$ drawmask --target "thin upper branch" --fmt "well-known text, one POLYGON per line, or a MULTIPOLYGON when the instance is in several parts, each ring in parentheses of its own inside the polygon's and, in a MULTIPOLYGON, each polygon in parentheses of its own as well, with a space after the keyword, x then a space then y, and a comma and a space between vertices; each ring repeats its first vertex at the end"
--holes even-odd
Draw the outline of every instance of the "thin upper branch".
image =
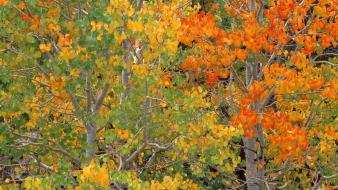
POLYGON ((97 99, 94 105, 94 107, 93 112, 96 113, 99 111, 100 106, 101 106, 106 95, 109 89, 110 85, 111 84, 106 83, 101 93, 97 99))

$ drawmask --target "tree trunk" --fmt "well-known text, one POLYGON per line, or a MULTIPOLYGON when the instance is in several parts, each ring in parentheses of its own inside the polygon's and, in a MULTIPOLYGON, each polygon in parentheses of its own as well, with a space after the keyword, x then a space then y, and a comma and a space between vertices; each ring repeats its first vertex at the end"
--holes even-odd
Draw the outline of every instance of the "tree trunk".
MULTIPOLYGON (((264 166, 261 168, 258 167, 258 163, 264 161, 263 148, 264 139, 263 135, 262 126, 258 123, 254 128, 256 133, 254 137, 250 138, 245 137, 243 138, 245 150, 246 168, 246 174, 247 190, 256 190, 263 189, 264 173, 264 166), (260 146, 259 151, 257 154, 256 144, 256 140, 258 136, 258 141, 260 146)), ((246 84, 247 88, 257 79, 258 71, 258 63, 247 63, 246 68, 246 84)), ((253 13, 255 12, 255 0, 249 0, 249 11, 253 13)), ((260 109, 259 107, 259 103, 254 104, 256 105, 251 105, 252 109, 260 109)), ((258 110, 259 113, 262 110, 258 110)))
POLYGON ((93 122, 88 122, 86 138, 87 145, 86 150, 86 156, 88 163, 94 158, 96 151, 96 141, 95 143, 96 137, 96 133, 97 131, 95 127, 95 123, 93 122))
POLYGON ((255 138, 250 138, 244 137, 243 139, 245 148, 246 168, 246 178, 247 186, 248 190, 259 190, 258 176, 257 173, 257 165, 256 158, 257 160, 256 149, 255 145, 256 141, 255 138))

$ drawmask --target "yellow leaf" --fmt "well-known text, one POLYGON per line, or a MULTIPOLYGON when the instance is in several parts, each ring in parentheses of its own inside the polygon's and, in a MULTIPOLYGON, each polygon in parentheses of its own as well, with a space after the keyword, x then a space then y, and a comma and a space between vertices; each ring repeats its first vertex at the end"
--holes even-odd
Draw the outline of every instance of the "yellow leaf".
POLYGON ((115 30, 114 35, 114 37, 119 45, 123 40, 124 40, 128 37, 126 35, 123 31, 121 35, 117 32, 115 30))
POLYGON ((178 41, 168 41, 167 44, 168 52, 173 54, 176 53, 178 45, 178 41))
POLYGON ((161 102, 160 105, 162 108, 166 107, 168 105, 164 102, 161 102))
POLYGON ((96 39, 99 41, 102 41, 102 34, 98 35, 96 39))
POLYGON ((5 181, 5 183, 10 183, 10 179, 8 178, 6 178, 5 181))
POLYGON ((126 12, 129 17, 133 16, 133 15, 135 11, 133 10, 135 9, 131 7, 129 8, 128 8, 126 12))
POLYGON ((143 23, 140 21, 129 21, 127 25, 130 30, 134 32, 142 32, 143 30, 143 23))

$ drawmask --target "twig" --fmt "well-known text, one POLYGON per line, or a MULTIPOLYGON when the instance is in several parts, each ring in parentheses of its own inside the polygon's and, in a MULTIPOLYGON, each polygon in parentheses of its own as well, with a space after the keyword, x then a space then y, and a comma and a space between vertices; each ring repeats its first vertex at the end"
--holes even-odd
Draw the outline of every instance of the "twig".
POLYGON ((139 153, 145 149, 146 145, 146 143, 144 143, 140 146, 142 147, 140 147, 129 156, 124 163, 123 166, 128 163, 129 163, 134 160, 139 153))
POLYGON ((88 71, 86 74, 85 72, 85 77, 86 85, 85 89, 86 93, 86 113, 89 114, 92 112, 91 107, 92 103, 91 94, 91 89, 89 76, 88 71))
MULTIPOLYGON (((55 152, 61 153, 62 154, 67 157, 71 159, 72 163, 79 167, 81 166, 81 162, 80 159, 77 158, 72 156, 69 152, 63 149, 52 147, 52 146, 40 143, 30 142, 25 142, 27 143, 23 144, 20 146, 18 147, 22 147, 32 145, 43 147, 44 147, 55 152)), ((17 146, 11 146, 15 148, 17 146)))
POLYGON ((337 67, 338 65, 338 64, 335 64, 328 61, 316 61, 313 63, 323 63, 328 64, 332 66, 337 67))
POLYGON ((75 95, 71 93, 70 95, 72 100, 72 103, 74 107, 76 110, 74 111, 80 111, 81 109, 79 104, 77 100, 76 99, 75 95))
POLYGON ((145 85, 145 93, 146 93, 145 95, 146 97, 144 105, 144 121, 143 128, 144 126, 143 133, 144 131, 143 137, 145 145, 148 141, 148 131, 147 124, 148 126, 147 120, 148 108, 149 104, 148 93, 148 83, 146 78, 145 85))
POLYGON ((338 54, 334 53, 326 53, 318 55, 312 59, 315 60, 320 57, 323 56, 331 55, 336 56, 338 56, 338 54))
POLYGON ((336 178, 338 177, 338 173, 330 176, 324 176, 320 173, 322 172, 318 172, 318 178, 312 189, 313 190, 318 190, 319 188, 319 187, 323 181, 329 179, 336 178))

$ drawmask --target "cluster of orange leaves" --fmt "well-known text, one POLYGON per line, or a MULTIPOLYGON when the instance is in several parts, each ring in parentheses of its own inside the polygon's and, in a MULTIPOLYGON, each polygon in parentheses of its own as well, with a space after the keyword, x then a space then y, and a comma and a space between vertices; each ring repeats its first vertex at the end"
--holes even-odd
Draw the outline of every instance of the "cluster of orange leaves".
POLYGON ((63 35, 64 34, 59 34, 58 43, 57 43, 61 50, 60 56, 66 59, 67 60, 74 59, 75 57, 75 53, 72 47, 73 42, 71 34, 67 34, 63 35))
POLYGON ((298 117, 291 114, 287 115, 281 112, 277 112, 271 111, 265 113, 264 118, 260 121, 264 129, 270 129, 271 133, 268 133, 268 137, 270 145, 269 144, 269 149, 276 154, 278 154, 278 161, 284 161, 288 159, 299 159, 300 162, 302 158, 302 154, 308 147, 309 142, 307 133, 309 132, 304 128, 296 125, 300 121, 298 117))
MULTIPOLYGON (((318 50, 317 43, 323 48, 337 45, 336 40, 338 36, 337 32, 338 28, 334 21, 336 17, 336 11, 337 3, 333 1, 320 0, 318 4, 314 4, 314 0, 309 0, 302 2, 296 2, 292 0, 282 0, 277 2, 271 1, 271 8, 264 10, 264 19, 267 19, 266 24, 259 23, 254 14, 240 8, 241 4, 237 1, 226 7, 229 14, 243 22, 243 28, 238 28, 231 31, 226 31, 218 27, 212 14, 201 12, 197 14, 193 14, 183 20, 178 36, 180 42, 192 48, 193 56, 188 56, 185 61, 181 66, 182 71, 186 71, 190 70, 199 74, 206 79, 206 83, 212 86, 216 84, 219 78, 227 77, 229 68, 236 60, 243 61, 251 54, 256 54, 263 50, 266 53, 277 53, 281 46, 292 44, 301 46, 299 52, 305 56, 309 56, 318 50), (306 20, 307 15, 313 8, 313 19, 306 20), (285 26, 290 25, 290 27, 285 26)), ((258 11, 258 4, 256 10, 258 11)))
POLYGON ((249 138, 253 138, 255 134, 256 128, 255 130, 255 125, 259 124, 258 123, 257 111, 256 110, 252 110, 247 106, 243 106, 236 116, 233 116, 231 119, 232 124, 235 125, 242 127, 244 130, 244 135, 249 138))
POLYGON ((308 140, 307 131, 303 128, 297 125, 302 122, 296 115, 289 114, 289 115, 284 114, 280 111, 276 112, 270 110, 265 113, 261 114, 257 114, 257 111, 249 109, 249 106, 243 106, 239 113, 231 119, 232 124, 242 127, 244 130, 244 135, 249 138, 253 138, 256 132, 256 126, 260 124, 266 131, 268 137, 269 143, 269 148, 274 154, 278 154, 279 161, 284 161, 288 159, 302 159, 302 152, 306 150, 308 146, 308 140))
MULTIPOLYGON (((38 27, 40 23, 40 18, 38 16, 32 15, 31 14, 29 11, 25 11, 27 8, 26 4, 22 1, 21 1, 17 4, 17 8, 19 11, 20 19, 23 21, 30 23, 30 27, 29 25, 28 29, 34 31, 38 31, 38 27)), ((7 2, 6 0, 5 3, 7 2)), ((1 1, 0 3, 1 5, 1 1)))
POLYGON ((327 48, 331 45, 336 46, 337 32, 337 26, 335 23, 337 3, 336 1, 319 0, 317 4, 314 0, 307 0, 300 2, 296 2, 293 0, 282 0, 277 3, 274 1, 270 1, 272 7, 266 10, 264 15, 269 21, 269 29, 271 33, 277 40, 280 44, 285 45, 285 41, 294 40, 298 44, 303 44, 302 53, 309 55, 316 51, 317 43, 323 48, 327 48), (307 14, 313 10, 313 18, 309 20, 307 14), (287 23, 291 26, 287 29, 283 29, 287 23), (278 40, 278 36, 285 39, 286 40, 278 40), (305 34, 300 32, 306 30, 308 31, 305 34), (276 33, 276 29, 281 32, 276 33))
POLYGON ((217 83, 218 79, 227 77, 229 74, 229 66, 237 60, 240 61, 244 61, 249 56, 249 52, 257 53, 263 49, 268 52, 272 52, 274 48, 274 44, 270 41, 267 40, 269 32, 259 24, 253 15, 248 15, 245 19, 243 25, 248 26, 243 29, 238 29, 228 32, 218 27, 213 16, 209 13, 202 12, 198 14, 193 14, 183 20, 178 37, 180 42, 188 46, 192 47, 193 56, 188 56, 180 68, 184 71, 192 70, 194 72, 198 72, 201 76, 206 78, 206 83, 212 86, 217 83))
POLYGON ((0 5, 4 5, 7 4, 8 0, 0 0, 0 5))

